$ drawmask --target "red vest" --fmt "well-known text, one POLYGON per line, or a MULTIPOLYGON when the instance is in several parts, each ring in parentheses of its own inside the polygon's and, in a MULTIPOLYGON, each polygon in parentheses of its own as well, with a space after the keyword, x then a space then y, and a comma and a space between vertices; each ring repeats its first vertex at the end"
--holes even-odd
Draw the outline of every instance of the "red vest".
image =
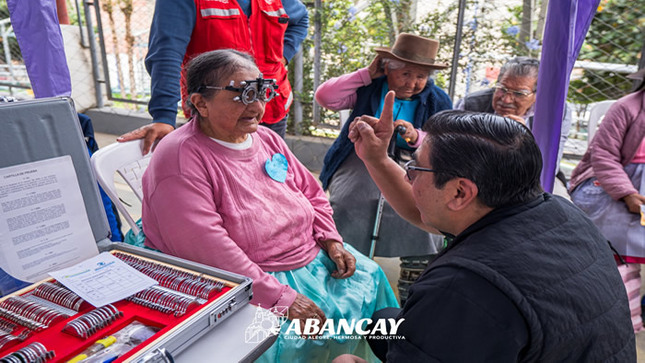
MULTIPOLYGON (((293 97, 291 87, 287 77, 287 70, 282 62, 283 56, 284 34, 288 25, 288 16, 283 8, 281 0, 251 0, 252 14, 248 19, 235 0, 194 0, 196 8, 197 19, 187 48, 182 66, 181 82, 182 106, 188 97, 187 93, 185 75, 185 66, 194 57, 205 52, 218 49, 233 48, 253 55, 260 71, 264 78, 273 78, 277 80, 278 87, 278 93, 274 99, 267 103, 264 116, 262 122, 270 125, 283 119, 287 113, 292 102, 293 97)), ((190 118, 190 111, 184 106, 184 114, 190 118)))

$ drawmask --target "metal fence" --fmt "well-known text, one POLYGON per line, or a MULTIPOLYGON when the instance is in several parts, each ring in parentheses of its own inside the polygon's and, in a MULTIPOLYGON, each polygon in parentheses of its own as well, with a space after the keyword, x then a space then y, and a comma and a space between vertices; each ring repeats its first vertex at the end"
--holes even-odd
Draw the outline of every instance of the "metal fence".
MULTIPOLYGON (((602 0, 590 28, 571 76, 567 100, 574 110, 574 121, 571 137, 586 138, 588 113, 592 105, 600 101, 619 98, 629 92, 633 83, 625 77, 645 65, 642 55, 645 42, 645 0, 602 0)), ((453 66, 456 77, 450 84, 454 89, 455 100, 466 94, 491 85, 495 81, 499 67, 511 56, 524 55, 539 58, 547 5, 546 1, 534 0, 496 0, 492 1, 468 0, 465 9, 460 52, 453 66)), ((453 3, 446 12, 427 16, 418 28, 422 30, 432 20, 457 19, 457 8, 453 3)), ((443 39, 448 47, 443 49, 444 57, 452 56, 455 30, 443 29, 443 39)))
POLYGON ((102 0, 93 2, 101 9, 96 24, 101 24, 97 28, 98 39, 103 61, 107 66, 104 70, 104 77, 109 99, 127 104, 147 104, 150 94, 150 79, 145 69, 144 60, 147 50, 149 31, 154 10, 154 0, 102 0))
POLYGON ((27 98, 32 97, 30 93, 30 85, 26 70, 18 44, 12 29, 7 6, 5 1, 3 5, 0 1, 0 41, 2 44, 2 57, 0 60, 0 95, 27 98))
MULTIPOLYGON (((387 17, 398 31, 410 30, 441 40, 441 60, 451 62, 456 42, 460 43, 460 50, 453 62, 454 74, 449 69, 435 75, 437 84, 452 91, 455 101, 467 93, 490 85, 495 81, 496 71, 505 60, 514 55, 528 55, 539 57, 547 0, 440 0, 429 2, 406 0, 395 1, 383 0, 342 0, 321 2, 321 26, 314 28, 314 1, 310 0, 310 35, 304 44, 304 65, 302 74, 294 69, 296 62, 292 62, 290 72, 293 83, 303 83, 303 91, 297 98, 305 102, 302 108, 307 132, 332 136, 338 132, 339 118, 336 112, 323 112, 320 120, 313 124, 313 59, 318 55, 322 61, 318 71, 323 81, 343 70, 338 66, 355 67, 367 65, 373 54, 369 49, 375 45, 388 45, 390 40, 366 28, 377 11, 390 11, 387 17), (345 45, 350 41, 340 33, 348 27, 353 27, 350 36, 367 38, 354 40, 365 48, 357 50, 358 56, 342 58, 345 45), (314 54, 314 29, 324 33, 321 54, 314 54), (383 5, 405 4, 407 17, 396 18, 397 12, 383 5), (459 3, 463 3, 461 35, 457 37, 456 24, 459 18, 459 3)), ((79 3, 75 0, 68 0, 68 11, 73 22, 85 30, 92 29, 93 37, 83 39, 85 48, 91 48, 97 61, 96 84, 103 85, 109 105, 144 112, 150 95, 150 80, 143 63, 147 50, 149 30, 154 9, 154 0, 98 0, 79 3)), ((589 106, 604 99, 617 99, 629 91, 632 83, 624 77, 639 68, 645 42, 645 0, 602 0, 572 75, 568 100, 575 110, 572 137, 585 138, 589 106)), ((0 93, 29 99, 29 83, 17 43, 12 31, 5 3, 0 2, 0 40, 3 46, 0 61, 0 93)))

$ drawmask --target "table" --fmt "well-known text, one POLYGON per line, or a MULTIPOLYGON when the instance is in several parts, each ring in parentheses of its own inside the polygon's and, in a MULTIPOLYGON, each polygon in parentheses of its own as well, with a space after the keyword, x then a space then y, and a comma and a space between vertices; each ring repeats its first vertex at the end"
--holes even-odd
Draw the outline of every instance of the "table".
POLYGON ((277 338, 277 335, 270 336, 257 343, 249 343, 245 342, 245 335, 247 328, 251 325, 255 318, 258 307, 248 304, 241 308, 182 352, 177 355, 174 359, 176 363, 205 361, 216 362, 252 362, 267 349, 270 347, 277 338))

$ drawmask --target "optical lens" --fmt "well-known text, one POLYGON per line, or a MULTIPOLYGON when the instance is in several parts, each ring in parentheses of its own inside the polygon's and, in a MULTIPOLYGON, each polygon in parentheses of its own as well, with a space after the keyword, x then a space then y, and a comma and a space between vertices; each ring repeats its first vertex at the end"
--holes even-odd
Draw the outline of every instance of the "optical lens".
POLYGON ((247 105, 253 103, 257 98, 257 91, 254 85, 248 85, 243 91, 241 97, 242 102, 247 105))

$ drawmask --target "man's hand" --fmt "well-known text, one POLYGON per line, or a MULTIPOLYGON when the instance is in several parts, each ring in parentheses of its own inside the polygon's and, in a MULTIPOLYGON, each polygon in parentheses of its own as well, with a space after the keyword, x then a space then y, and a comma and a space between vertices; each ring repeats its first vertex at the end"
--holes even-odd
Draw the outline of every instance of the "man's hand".
POLYGON ((367 363, 367 361, 357 356, 350 354, 343 354, 333 359, 331 363, 367 363))
POLYGON ((116 139, 119 142, 125 142, 145 138, 142 152, 145 156, 148 153, 155 142, 162 139, 166 135, 174 130, 174 127, 165 123, 150 123, 152 124, 145 125, 137 129, 122 135, 116 139))
POLYGON ((307 319, 315 319, 319 320, 319 326, 321 326, 325 323, 326 319, 325 315, 319 307, 315 303, 305 296, 299 293, 298 293, 295 300, 291 305, 288 310, 288 318, 293 320, 294 319, 299 319, 300 324, 301 332, 304 332, 305 324, 307 319))
POLYGON ((623 200, 626 204, 628 209, 631 213, 640 214, 640 206, 644 204, 645 204, 645 196, 641 195, 637 193, 635 193, 624 197, 623 200))
POLYGON ((366 163, 377 161, 387 157, 387 149, 394 129, 393 116, 392 112, 395 94, 394 91, 389 91, 385 98, 383 110, 380 119, 365 115, 355 118, 350 125, 348 138, 354 143, 356 154, 366 163))
POLYGON ((385 75, 382 62, 382 59, 380 55, 377 55, 372 61, 368 67, 369 74, 371 79, 375 79, 385 75))
POLYGON ((337 270, 332 272, 331 276, 338 279, 342 279, 347 278, 353 275, 356 269, 356 259, 351 253, 344 248, 342 242, 331 240, 321 242, 326 247, 324 248, 331 260, 336 264, 337 270))
POLYGON ((406 132, 400 136, 409 144, 414 144, 416 143, 419 136, 418 131, 415 129, 413 124, 404 120, 399 119, 395 121, 394 122, 394 127, 400 126, 404 126, 406 130, 406 132))

